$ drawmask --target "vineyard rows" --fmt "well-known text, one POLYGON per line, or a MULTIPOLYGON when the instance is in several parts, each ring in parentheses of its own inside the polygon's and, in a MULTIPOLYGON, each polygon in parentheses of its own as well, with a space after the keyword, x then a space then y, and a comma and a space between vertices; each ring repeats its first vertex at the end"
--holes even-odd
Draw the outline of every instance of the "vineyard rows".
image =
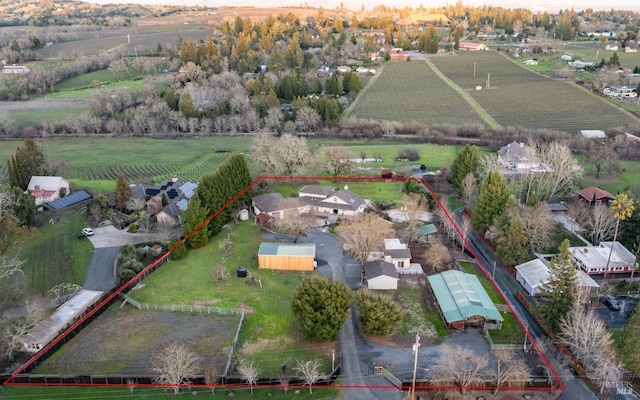
POLYGON ((90 166, 74 167, 71 170, 71 179, 77 179, 87 181, 115 181, 118 174, 122 173, 130 183, 139 182, 159 182, 177 175, 182 180, 187 181, 198 182, 203 175, 214 171, 222 161, 227 158, 227 153, 208 153, 202 157, 182 167, 178 165, 163 164, 151 165, 140 165, 136 164, 126 165, 104 164, 98 164, 90 166))
POLYGON ((636 120, 612 105, 568 82, 553 80, 532 72, 517 65, 496 52, 458 52, 456 56, 432 58, 434 65, 443 73, 469 94, 502 126, 520 126, 534 128, 547 128, 576 133, 583 129, 607 129, 620 126, 638 124, 636 120), (490 83, 490 89, 485 88, 488 79, 490 83), (476 86, 480 86, 482 90, 475 90, 476 86), (474 65, 476 74, 474 79, 474 65))
POLYGON ((475 113, 464 99, 433 72, 425 62, 417 61, 410 62, 394 62, 386 64, 380 75, 372 86, 362 96, 352 112, 357 118, 406 122, 416 121, 428 124, 452 124, 461 125, 467 123, 475 123, 484 124, 483 120, 475 113))
POLYGON ((78 179, 88 181, 111 180, 115 181, 118 174, 122 173, 130 182, 137 182, 153 180, 158 176, 172 176, 178 170, 178 166, 172 165, 135 165, 137 164, 129 165, 97 164, 97 165, 77 167, 73 167, 70 172, 71 174, 71 179, 78 179))

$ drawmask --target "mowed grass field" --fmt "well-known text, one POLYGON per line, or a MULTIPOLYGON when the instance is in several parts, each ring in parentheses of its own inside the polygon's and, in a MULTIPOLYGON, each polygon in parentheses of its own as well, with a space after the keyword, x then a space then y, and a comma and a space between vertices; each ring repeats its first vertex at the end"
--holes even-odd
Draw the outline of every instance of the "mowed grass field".
MULTIPOLYGON (((466 91, 503 127, 520 126, 531 128, 545 128, 577 133, 583 129, 611 129, 617 127, 640 125, 640 119, 632 116, 599 97, 567 82, 550 79, 530 71, 512 62, 497 52, 491 51, 482 52, 459 52, 452 56, 432 58, 433 64, 450 79, 466 91), (490 89, 486 89, 485 84, 490 73, 490 89), (483 90, 475 90, 475 86, 481 86, 483 90), (476 78, 472 73, 476 65, 476 78)), ((441 99, 444 103, 449 99, 441 99)))
POLYGON ((385 64, 379 76, 371 88, 364 92, 352 112, 357 118, 406 122, 416 121, 428 124, 462 125, 466 123, 475 123, 484 124, 483 120, 474 112, 466 101, 431 70, 426 63, 418 61, 411 62, 392 62, 385 64))

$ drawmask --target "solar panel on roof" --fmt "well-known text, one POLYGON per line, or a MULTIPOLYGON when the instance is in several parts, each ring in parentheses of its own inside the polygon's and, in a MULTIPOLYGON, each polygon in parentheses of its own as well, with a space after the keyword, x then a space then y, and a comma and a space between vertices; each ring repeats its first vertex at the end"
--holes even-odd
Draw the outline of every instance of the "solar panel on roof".
POLYGON ((160 193, 160 190, 156 189, 146 189, 145 192, 145 194, 150 196, 154 196, 160 193))
POLYGON ((92 197, 90 194, 85 191, 81 190, 81 191, 76 192, 67 196, 63 198, 58 199, 52 202, 48 203, 48 206, 55 209, 61 209, 76 204, 80 202, 88 199, 92 197))
POLYGON ((180 199, 176 204, 178 208, 182 211, 186 211, 188 207, 188 203, 186 199, 180 199))
POLYGON ((177 190, 175 189, 170 189, 170 190, 166 192, 167 196, 170 200, 172 200, 179 196, 179 194, 177 190))

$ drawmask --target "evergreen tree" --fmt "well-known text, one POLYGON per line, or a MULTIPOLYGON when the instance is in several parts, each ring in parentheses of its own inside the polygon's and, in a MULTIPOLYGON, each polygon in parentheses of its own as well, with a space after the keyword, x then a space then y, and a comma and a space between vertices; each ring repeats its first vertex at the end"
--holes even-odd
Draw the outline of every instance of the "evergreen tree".
POLYGON ((458 154, 451 165, 450 174, 452 182, 455 188, 460 192, 462 182, 469 172, 472 172, 477 177, 480 166, 479 148, 476 146, 467 144, 458 154))
POLYGON ((476 205, 473 210, 474 217, 473 222, 479 232, 483 233, 490 227, 493 222, 494 218, 502 214, 506 208, 507 203, 509 196, 509 191, 507 183, 498 171, 492 171, 483 179, 480 189, 480 193, 476 201, 476 205))
MULTIPOLYGON (((183 224, 182 229, 185 236, 189 234, 199 226, 208 218, 209 214, 208 210, 202 206, 200 199, 194 197, 189 201, 187 210, 184 211, 182 215, 183 224)), ((185 242, 192 248, 199 248, 207 244, 208 242, 209 233, 206 225, 191 234, 185 242)))
POLYGON ((321 94, 323 89, 322 82, 316 77, 315 76, 312 82, 311 93, 317 94, 321 94))
POLYGON ((303 336, 309 340, 335 340, 339 332, 350 313, 350 306, 352 299, 351 292, 344 282, 332 280, 317 275, 313 275, 303 280, 301 284, 292 294, 291 306, 293 313, 297 319, 303 336))
POLYGON ((572 261, 572 257, 569 251, 570 243, 566 238, 558 248, 559 252, 552 260, 550 264, 550 270, 548 282, 540 288, 541 295, 537 301, 539 314, 550 330, 554 332, 558 332, 560 320, 564 317, 574 304, 574 299, 576 280, 576 269, 572 261))
POLYGON ((47 167, 45 164, 45 156, 43 152, 34 140, 30 139, 26 139, 21 147, 16 148, 13 156, 7 161, 9 181, 9 186, 17 187, 23 190, 27 189, 30 180, 32 176, 47 175, 47 167))
POLYGON ((425 47, 425 52, 428 54, 433 54, 437 53, 439 45, 439 37, 436 29, 434 25, 429 25, 427 31, 425 47))
POLYGON ((343 88, 337 73, 334 72, 325 82, 325 90, 326 94, 331 95, 338 96, 342 94, 343 88))
POLYGON ((124 175, 120 173, 117 175, 115 192, 116 190, 116 205, 117 209, 123 212, 126 210, 126 204, 131 197, 131 190, 127 181, 124 175))
POLYGON ((427 36, 426 31, 423 30, 420 34, 419 37, 418 42, 418 46, 417 48, 418 50, 426 53, 427 36))
POLYGON ((610 66, 614 66, 620 68, 620 60, 617 53, 618 52, 614 52, 610 58, 608 64, 610 66))
POLYGON ((402 325, 402 307, 392 298, 384 293, 376 292, 365 288, 357 291, 355 295, 355 300, 358 311, 358 321, 363 332, 370 335, 387 336, 396 332, 402 325))
POLYGON ((198 117, 199 113, 193 104, 192 99, 188 91, 184 90, 180 97, 179 106, 179 110, 182 115, 187 118, 194 118, 198 117))
POLYGON ((519 264, 529 259, 530 255, 528 249, 528 242, 523 223, 520 217, 516 217, 509 226, 506 239, 497 247, 498 254, 505 265, 509 265, 511 266, 519 264))
POLYGON ((18 225, 22 226, 26 226, 30 224, 35 216, 36 212, 36 208, 34 200, 31 194, 16 187, 10 187, 9 191, 13 197, 14 201, 12 208, 13 214, 18 220, 18 225))
POLYGON ((188 38, 187 41, 182 41, 180 47, 180 58, 184 63, 191 62, 197 62, 197 55, 196 48, 191 38, 188 38))
POLYGON ((358 93, 362 90, 362 85, 359 77, 357 73, 352 73, 350 77, 349 86, 349 92, 358 93))

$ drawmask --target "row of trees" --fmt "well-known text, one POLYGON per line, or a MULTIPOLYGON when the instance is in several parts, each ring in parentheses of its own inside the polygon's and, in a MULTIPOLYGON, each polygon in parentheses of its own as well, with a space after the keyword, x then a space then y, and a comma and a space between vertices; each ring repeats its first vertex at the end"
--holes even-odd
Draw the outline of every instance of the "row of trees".
MULTIPOLYGON (((175 394, 179 394, 181 388, 186 387, 197 377, 204 375, 205 385, 210 385, 212 394, 214 394, 220 378, 220 373, 215 366, 205 366, 201 357, 184 343, 179 341, 171 341, 163 345, 153 357, 151 371, 157 384, 164 386, 175 394)), ((313 394, 312 386, 319 381, 328 377, 324 372, 322 361, 318 358, 311 360, 305 360, 297 359, 291 371, 297 376, 304 381, 304 385, 309 386, 309 393, 313 394)), ((235 370, 250 387, 251 394, 253 394, 254 387, 263 371, 254 360, 240 359, 235 363, 235 370)), ((290 386, 290 377, 283 372, 284 373, 278 376, 281 386, 286 393, 290 386)))

